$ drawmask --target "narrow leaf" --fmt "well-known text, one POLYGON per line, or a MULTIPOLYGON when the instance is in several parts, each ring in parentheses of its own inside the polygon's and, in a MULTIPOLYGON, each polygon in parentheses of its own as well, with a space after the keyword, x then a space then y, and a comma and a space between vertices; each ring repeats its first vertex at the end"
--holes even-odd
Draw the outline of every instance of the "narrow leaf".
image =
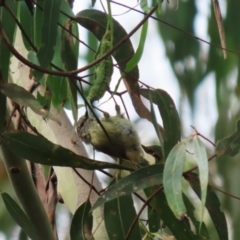
POLYGON ((0 139, 9 146, 10 149, 20 156, 33 162, 38 163, 45 165, 64 166, 68 167, 81 168, 89 170, 108 168, 112 168, 132 170, 129 168, 115 164, 105 162, 97 161, 81 156, 77 155, 73 152, 59 145, 54 144, 43 137, 38 136, 24 132, 19 132, 13 131, 11 132, 5 132, 2 134, 0 139))
POLYGON ((20 6, 20 22, 22 27, 28 38, 28 39, 22 34, 23 41, 24 45, 27 50, 31 50, 31 45, 28 40, 29 39, 33 44, 34 42, 34 41, 33 16, 31 12, 30 12, 28 7, 26 3, 27 2, 21 1, 19 2, 20 6))
POLYGON ((103 204, 113 199, 142 190, 150 186, 161 184, 162 182, 163 174, 162 176, 163 170, 163 165, 161 164, 158 164, 149 166, 140 169, 125 177, 121 179, 115 184, 111 185, 98 199, 94 205, 93 208, 94 209, 103 204))
POLYGON ((205 146, 204 145, 200 139, 196 136, 195 135, 193 144, 194 148, 194 155, 198 166, 200 179, 201 195, 201 200, 202 206, 200 222, 202 222, 204 217, 204 212, 206 199, 207 195, 208 177, 208 160, 205 146))
MULTIPOLYGON (((8 37, 9 41, 14 45, 15 34, 16 22, 11 15, 7 9, 7 8, 1 6, 0 11, 0 21, 5 24, 1 24, 1 26, 5 32, 8 37)), ((2 37, 0 37, 0 59, 1 73, 4 80, 7 81, 7 79, 8 81, 10 60, 11 54, 7 46, 6 46, 2 37)), ((18 4, 19 3, 14 0, 8 0, 6 4, 8 5, 12 12, 16 17, 18 9, 18 4)), ((1 2, 1 3, 5 4, 2 2, 1 2)))
POLYGON ((186 209, 183 201, 182 194, 182 175, 184 163, 186 155, 186 143, 185 141, 176 145, 169 154, 169 155, 166 161, 163 177, 163 183, 166 196, 169 206, 177 218, 181 219, 186 212, 186 209))
POLYGON ((218 0, 213 0, 213 3, 214 11, 217 23, 220 39, 222 48, 226 48, 224 49, 223 50, 224 59, 228 58, 227 57, 226 46, 225 34, 222 18, 219 2, 218 0))
MULTIPOLYGON (((195 235, 193 234, 187 221, 179 221, 174 215, 169 206, 165 195, 163 191, 160 191, 156 192, 156 191, 158 187, 155 186, 144 190, 147 196, 147 197, 151 196, 154 192, 155 194, 153 198, 150 202, 151 209, 147 210, 152 212, 156 215, 160 217, 160 218, 163 222, 163 226, 165 225, 171 232, 175 237, 178 240, 195 240, 197 239, 195 235)), ((156 221, 155 224, 157 228, 161 228, 160 222, 156 221)), ((161 230, 162 231, 163 227, 161 230)))
POLYGON ((168 155, 172 148, 180 141, 181 135, 181 126, 179 116, 177 110, 173 101, 169 94, 165 91, 161 89, 152 90, 146 89, 141 89, 139 93, 150 101, 152 100, 158 107, 163 122, 164 130, 164 156, 166 159, 168 155))
POLYGON ((149 11, 148 0, 140 0, 140 7, 141 7, 143 11, 147 13, 149 11))
POLYGON ((37 114, 45 118, 48 118, 52 120, 57 122, 60 126, 61 124, 60 119, 58 119, 55 115, 51 114, 51 112, 46 111, 43 107, 38 101, 31 93, 27 91, 22 87, 17 85, 18 84, 10 83, 0 83, 0 88, 1 92, 7 96, 9 98, 20 105, 27 107, 29 107, 37 114))
POLYGON ((237 123, 237 130, 231 135, 230 136, 223 139, 218 142, 216 148, 216 154, 219 156, 223 155, 234 156, 240 152, 240 120, 238 120, 237 123))
POLYGON ((200 237, 200 239, 206 240, 210 240, 209 236, 208 231, 204 222, 198 222, 200 221, 196 220, 195 213, 195 209, 193 205, 190 200, 189 200, 185 194, 183 194, 183 197, 185 205, 187 209, 187 214, 188 218, 190 218, 192 222, 196 229, 196 234, 197 232, 198 237, 200 237))
POLYGON ((148 21, 147 21, 143 24, 140 39, 140 41, 136 52, 132 58, 129 61, 126 66, 125 72, 128 72, 134 69, 138 64, 142 56, 146 39, 147 35, 148 23, 148 21))
POLYGON ((92 215, 90 211, 91 207, 91 204, 89 200, 88 200, 79 207, 76 211, 73 217, 70 230, 70 235, 72 240, 86 240, 92 238, 92 231, 93 219, 92 215))
MULTIPOLYGON (((106 229, 108 233, 109 239, 114 240, 120 240, 125 239, 125 237, 131 226, 136 216, 136 211, 134 207, 134 203, 131 195, 127 195, 123 196, 108 202, 104 204, 104 218, 106 229)), ((130 240, 141 239, 140 230, 138 222, 137 222, 131 230, 131 233, 128 239, 130 240)), ((116 180, 112 180, 112 184, 116 184, 116 180)))
POLYGON ((38 239, 38 238, 34 229, 35 229, 31 222, 24 212, 18 205, 11 197, 11 196, 6 193, 1 193, 2 197, 3 200, 6 208, 12 217, 16 222, 31 239, 38 239))
MULTIPOLYGON (((155 113, 152 101, 151 93, 148 94, 150 94, 149 98, 151 109, 151 116, 153 125, 157 134, 158 138, 160 142, 160 145, 163 146, 164 144, 163 137, 160 131, 159 126, 157 122, 155 113)), ((164 156, 165 155, 164 152, 165 151, 163 151, 162 155, 164 156)), ((163 150, 165 149, 161 149, 163 150)))
MULTIPOLYGON (((221 209, 221 204, 216 194, 212 188, 208 185, 207 191, 206 206, 217 232, 219 237, 219 239, 224 239, 228 240, 228 229, 225 215, 224 214, 221 209)), ((192 173, 185 177, 185 178, 190 184, 193 189, 200 199, 201 193, 201 192, 198 178, 196 174, 192 173)))
MULTIPOLYGON (((78 13, 75 20, 82 26, 86 28, 93 33, 96 38, 100 41, 103 37, 107 29, 108 18, 106 13, 93 9, 88 9, 82 11, 78 13)), ((132 58, 134 54, 134 50, 131 42, 128 38, 112 55, 119 65, 121 71, 125 70, 127 62, 132 58)), ((114 46, 125 37, 127 36, 127 33, 123 27, 113 18, 113 30, 114 28, 113 37, 113 46, 114 46)), ((131 87, 135 92, 138 88, 137 82, 139 75, 138 67, 137 66, 126 75, 126 79, 131 87)))
POLYGON ((41 46, 37 54, 38 59, 42 67, 48 67, 48 66, 52 59, 54 54, 54 47, 56 43, 57 33, 57 25, 60 7, 61 0, 53 0, 51 1, 44 1, 43 8, 43 19, 41 31, 41 46))

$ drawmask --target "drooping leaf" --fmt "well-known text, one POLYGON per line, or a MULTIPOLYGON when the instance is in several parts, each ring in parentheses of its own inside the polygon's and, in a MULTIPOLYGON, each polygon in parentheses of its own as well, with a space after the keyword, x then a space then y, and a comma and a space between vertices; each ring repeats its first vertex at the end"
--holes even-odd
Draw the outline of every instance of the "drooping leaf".
POLYGON ((43 117, 48 118, 49 118, 55 121, 59 124, 61 124, 60 119, 58 119, 55 115, 51 114, 51 112, 46 111, 43 107, 38 101, 31 93, 27 91, 22 87, 17 85, 18 84, 10 83, 0 83, 0 89, 3 94, 4 94, 9 98, 20 105, 27 107, 29 107, 37 114, 43 117))
MULTIPOLYGON (((1 25, 1 26, 6 34, 10 42, 14 45, 14 41, 16 24, 15 20, 13 19, 11 15, 7 10, 6 8, 2 7, 0 9, 0 18, 2 23, 5 23, 1 25)), ((0 71, 1 69, 2 78, 6 81, 8 81, 9 72, 10 58, 11 54, 8 48, 5 44, 3 38, 0 38, 0 71)), ((18 6, 18 2, 14 0, 10 0, 6 2, 6 3, 11 10, 12 14, 17 15, 18 6)))
POLYGON ((61 0, 54 0, 50 1, 44 1, 43 6, 43 19, 41 31, 41 45, 37 54, 37 57, 41 66, 45 68, 47 68, 49 65, 53 57, 54 53, 54 47, 56 43, 57 35, 57 25, 59 14, 61 0))
POLYGON ((184 163, 186 155, 186 140, 176 145, 169 154, 167 159, 166 162, 163 177, 163 183, 166 196, 169 206, 173 212, 176 217, 180 219, 183 217, 186 212, 186 209, 183 201, 182 194, 182 175, 184 163))
MULTIPOLYGON (((164 146, 164 143, 162 133, 160 131, 159 126, 157 121, 156 116, 154 109, 151 95, 149 97, 150 99, 149 100, 151 108, 151 114, 152 122, 156 132, 161 146, 164 146)), ((163 150, 162 154, 163 156, 165 155, 163 150)))
POLYGON ((144 89, 140 89, 140 94, 149 100, 153 99, 152 100, 158 107, 163 122, 164 130, 164 157, 166 158, 173 147, 177 144, 181 137, 181 126, 179 116, 174 103, 172 99, 167 92, 161 89, 152 90, 144 89))
POLYGON ((217 143, 216 150, 216 154, 219 156, 223 155, 234 156, 240 152, 240 120, 238 120, 237 123, 237 128, 235 132, 233 134, 226 138, 221 140, 217 143))
MULTIPOLYGON (((77 37, 78 37, 78 31, 77 24, 70 22, 72 21, 67 21, 65 24, 65 28, 70 32, 68 32, 64 29, 62 29, 61 36, 61 59, 63 64, 63 68, 68 71, 76 70, 77 68, 78 62, 79 46, 78 41, 76 41, 71 34, 72 34, 77 37)), ((77 92, 76 88, 72 82, 77 80, 73 78, 64 78, 65 81, 67 81, 66 84, 67 97, 71 107, 73 118, 76 122, 78 118, 77 105, 77 92)))
MULTIPOLYGON (((158 218, 157 217, 158 215, 163 222, 163 227, 166 226, 176 238, 176 239, 181 240, 196 240, 196 237, 191 230, 189 225, 188 222, 184 221, 179 221, 174 215, 172 211, 169 207, 167 200, 163 191, 155 191, 159 188, 155 186, 144 190, 148 198, 150 196, 155 192, 156 192, 153 198, 150 202, 150 206, 152 207, 147 210, 151 212, 155 215, 156 220, 155 225, 156 225, 154 229, 159 229, 157 228, 161 227, 160 222, 158 222, 158 218)), ((164 231, 162 228, 161 232, 162 231, 164 231)))
MULTIPOLYGON (((219 34, 221 42, 221 44, 222 48, 226 48, 226 46, 225 33, 223 24, 221 11, 220 6, 218 1, 212 1, 213 3, 214 11, 217 23, 219 34)), ((228 58, 227 57, 227 53, 226 50, 223 50, 224 59, 228 58)))
MULTIPOLYGON (((107 23, 108 19, 105 13, 98 10, 92 9, 87 9, 78 13, 75 20, 81 25, 91 31, 100 42, 106 31, 107 27, 107 23)), ((119 65, 120 69, 123 71, 126 67, 127 62, 132 58, 134 54, 134 50, 130 40, 129 39, 123 43, 112 55, 115 59, 119 65)), ((127 34, 123 27, 115 20, 113 18, 113 30, 114 28, 113 37, 113 46, 114 46, 125 37, 127 36, 127 34)), ((134 88, 132 89, 138 89, 137 81, 139 76, 137 65, 135 68, 126 75, 126 80, 130 83, 128 84, 134 88)))
POLYGON ((28 39, 33 43, 34 43, 34 33, 33 16, 31 12, 30 12, 28 7, 26 3, 27 2, 21 1, 19 2, 20 8, 20 22, 23 29, 26 34, 28 38, 27 40, 26 36, 22 33, 22 37, 24 45, 27 50, 30 50, 32 47, 28 40, 28 39))
POLYGON ((80 206, 79 207, 76 211, 73 217, 70 230, 70 235, 72 240, 86 240, 91 238, 92 234, 93 217, 91 211, 90 213, 91 208, 91 204, 89 200, 88 200, 80 206))
POLYGON ((129 170, 129 168, 115 164, 105 162, 97 161, 78 155, 71 151, 59 145, 54 144, 46 139, 46 138, 27 133, 28 132, 21 132, 11 131, 9 132, 5 132, 1 135, 0 139, 13 151, 20 156, 33 162, 38 163, 45 165, 63 166, 77 168, 81 168, 89 170, 108 168, 127 169, 129 170))
POLYGON ((51 102, 55 109, 60 110, 63 106, 68 97, 67 92, 67 82, 65 78, 66 77, 64 77, 49 75, 47 79, 47 85, 50 89, 51 93, 51 102))
POLYGON ((144 12, 148 12, 149 11, 148 0, 140 0, 140 6, 144 12))
POLYGON ((11 196, 6 193, 1 193, 2 197, 3 200, 6 208, 12 217, 16 222, 31 239, 38 239, 37 235, 34 229, 35 229, 31 222, 27 216, 24 212, 18 205, 11 197, 11 196))
MULTIPOLYGON (((104 218, 106 229, 110 240, 120 240, 125 239, 126 235, 130 229, 131 229, 131 233, 128 238, 129 240, 142 239, 140 234, 140 230, 138 222, 137 221, 133 228, 131 228, 131 227, 132 223, 136 217, 136 211, 135 209, 133 200, 131 195, 127 195, 123 196, 107 202, 104 206, 104 218)), ((116 180, 114 179, 111 184, 116 184, 116 180)))
POLYGON ((161 164, 157 164, 155 165, 148 166, 142 168, 123 178, 119 180, 116 184, 112 184, 98 199, 94 205, 93 208, 94 209, 103 204, 113 199, 133 193, 154 185, 161 184, 162 182, 163 165, 161 164))
POLYGON ((201 193, 201 202, 202 206, 200 222, 202 222, 204 217, 204 212, 207 192, 208 180, 208 160, 206 150, 206 148, 200 139, 196 136, 195 135, 193 143, 194 151, 194 155, 198 166, 200 179, 201 193))
POLYGON ((138 64, 142 56, 146 39, 147 35, 148 25, 148 21, 147 21, 143 24, 140 39, 140 41, 137 49, 135 54, 134 55, 129 61, 126 66, 125 72, 128 72, 134 69, 138 64))
MULTIPOLYGON (((221 204, 216 194, 212 188, 208 185, 207 191, 206 206, 217 232, 219 237, 219 239, 224 239, 228 240, 228 229, 225 215, 224 214, 221 209, 221 204)), ((200 199, 201 193, 198 176, 194 173, 192 173, 185 177, 185 178, 190 184, 192 188, 198 196, 200 199)))
POLYGON ((196 230, 197 235, 196 239, 199 239, 210 240, 208 231, 204 222, 200 221, 200 222, 196 219, 195 214, 195 209, 193 205, 190 200, 189 200, 185 194, 183 194, 183 198, 185 205, 187 209, 187 215, 189 219, 190 219, 194 226, 196 230))

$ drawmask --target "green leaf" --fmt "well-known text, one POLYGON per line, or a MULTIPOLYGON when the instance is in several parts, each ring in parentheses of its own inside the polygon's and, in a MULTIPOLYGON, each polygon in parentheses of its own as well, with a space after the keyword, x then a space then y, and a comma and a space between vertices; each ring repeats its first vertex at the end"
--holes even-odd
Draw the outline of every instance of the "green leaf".
MULTIPOLYGON (((28 6, 27 6, 25 1, 21 1, 19 2, 20 6, 20 22, 23 29, 29 39, 33 44, 34 42, 34 32, 33 17, 30 11, 29 10, 28 6)), ((24 45, 27 50, 31 50, 32 48, 32 47, 27 38, 22 33, 22 37, 24 45)))
MULTIPOLYGON (((169 207, 167 200, 163 191, 158 191, 154 196, 150 203, 151 208, 148 209, 148 211, 152 211, 156 216, 155 215, 156 223, 155 221, 156 228, 160 228, 160 223, 156 217, 158 215, 163 222, 171 232, 176 238, 178 240, 196 240, 196 236, 193 234, 187 221, 180 221, 175 217, 173 213, 169 207)), ((144 190, 148 198, 151 195, 156 191, 158 187, 155 186, 144 190)))
POLYGON ((136 52, 132 58, 127 63, 126 67, 125 72, 128 72, 132 70, 136 67, 140 60, 142 56, 146 39, 147 35, 148 23, 148 21, 147 21, 143 24, 140 39, 140 41, 136 52))
POLYGON ((41 45, 37 54, 37 57, 39 61, 41 66, 45 68, 49 65, 53 57, 54 53, 54 47, 56 43, 57 35, 57 25, 59 14, 61 0, 54 0, 50 1, 44 1, 43 6, 43 19, 41 31, 41 45))
MULTIPOLYGON (((35 36, 36 42, 37 40, 38 51, 36 55, 41 67, 48 68, 53 58, 54 54, 54 49, 58 35, 58 30, 57 32, 58 27, 57 25, 59 17, 60 8, 61 0, 53 0, 51 1, 43 1, 43 3, 39 5, 39 2, 37 9, 35 16, 35 26, 34 30, 35 36)), ((40 81, 40 80, 45 74, 39 71, 33 70, 32 72, 34 76, 36 81, 40 81)))
POLYGON ((1 139, 10 149, 23 158, 27 159, 33 162, 38 163, 45 165, 64 166, 77 168, 81 168, 89 170, 108 168, 112 168, 123 169, 131 170, 131 169, 115 164, 97 161, 78 155, 71 151, 59 145, 54 144, 43 137, 38 136, 23 132, 9 131, 11 132, 5 132, 1 135, 1 139))
MULTIPOLYGON (((164 144, 163 137, 160 131, 159 126, 157 121, 156 116, 153 105, 151 95, 149 97, 151 109, 151 119, 156 132, 161 146, 165 145, 164 144)), ((164 152, 161 154, 164 155, 164 152)))
POLYGON ((55 109, 60 110, 63 106, 68 97, 67 92, 67 81, 65 77, 64 77, 49 75, 47 79, 47 85, 50 89, 51 95, 51 102, 55 109))
POLYGON ((150 101, 152 100, 158 107, 163 122, 164 130, 164 155, 165 159, 166 159, 169 153, 174 146, 180 141, 181 135, 181 126, 179 116, 174 103, 172 99, 169 94, 165 91, 161 89, 152 90, 146 89, 141 89, 139 93, 150 101))
MULTIPOLYGON (((0 18, 2 23, 5 23, 1 25, 1 26, 5 32, 10 42, 14 45, 15 34, 16 24, 15 20, 13 19, 11 15, 6 8, 2 7, 0 9, 0 18)), ((8 48, 5 44, 3 38, 0 37, 0 68, 2 76, 5 81, 8 81, 9 72, 10 58, 11 54, 8 48)), ((18 2, 14 0, 8 0, 6 4, 8 5, 12 12, 12 14, 17 15, 18 6, 18 2)))
MULTIPOLYGON (((68 97, 71 107, 73 118, 76 123, 78 119, 78 114, 77 97, 77 92, 75 87, 71 81, 67 81, 67 93, 68 97)), ((73 81, 75 81, 74 79, 73 81)))
POLYGON ((162 182, 163 165, 161 164, 155 164, 157 165, 146 166, 121 179, 115 184, 111 185, 98 199, 92 208, 94 209, 103 204, 113 199, 130 194, 134 192, 137 192, 150 186, 151 186, 163 183, 162 182))
POLYGON ((27 107, 29 107, 37 114, 45 118, 48 118, 52 120, 58 122, 56 123, 61 124, 60 120, 54 115, 50 112, 46 111, 43 107, 38 101, 31 93, 27 91, 22 87, 17 85, 18 84, 10 83, 0 83, 0 88, 1 92, 7 96, 9 98, 20 105, 27 107))
POLYGON ((5 126, 6 108, 6 96, 0 92, 0 133, 4 130, 5 126))
POLYGON ((198 238, 196 236, 196 239, 203 240, 210 240, 209 236, 208 231, 204 222, 200 222, 196 220, 195 213, 195 209, 193 205, 189 199, 187 198, 185 194, 183 194, 183 198, 185 205, 187 209, 187 215, 191 220, 191 221, 195 227, 198 238))
MULTIPOLYGON (((131 195, 127 195, 123 196, 108 202, 104 204, 104 218, 106 229, 110 240, 120 240, 124 239, 132 224, 132 223, 136 217, 136 211, 134 207, 134 203, 131 195)), ((137 222, 131 230, 131 233, 128 238, 129 240, 133 240, 142 239, 140 234, 140 230, 138 222, 137 222)), ((115 185, 116 184, 116 180, 114 179, 111 184, 115 185)))
POLYGON ((148 0, 140 0, 140 6, 142 10, 146 13, 148 12, 150 8, 149 8, 148 4, 148 0))
POLYGON ((182 194, 182 175, 184 163, 186 155, 186 141, 185 141, 176 145, 169 154, 169 155, 166 161, 163 177, 163 183, 166 196, 169 206, 177 218, 181 219, 186 212, 186 209, 183 201, 182 194))
POLYGON ((38 237, 34 229, 35 229, 31 222, 24 212, 12 198, 6 193, 1 193, 2 197, 3 200, 6 208, 12 217, 16 222, 31 239, 38 239, 38 237))
MULTIPOLYGON (((80 25, 86 28, 93 33, 96 38, 97 38, 100 42, 106 32, 108 19, 107 14, 98 10, 92 9, 88 9, 82 11, 78 13, 75 19, 80 25)), ((121 71, 125 70, 127 62, 134 56, 134 50, 130 40, 128 39, 112 54, 119 66, 121 71)), ((113 18, 113 30, 114 28, 113 37, 113 46, 114 46, 125 37, 127 36, 127 33, 123 27, 113 18)), ((136 66, 133 70, 126 74, 126 79, 131 87, 134 89, 138 89, 138 82, 139 76, 138 67, 136 66)))
MULTIPOLYGON (((212 188, 208 185, 207 191, 206 206, 217 232, 218 233, 219 239, 224 239, 228 240, 228 229, 225 215, 224 214, 221 210, 221 204, 216 194, 212 188)), ((196 174, 194 173, 189 173, 185 178, 190 184, 192 188, 198 196, 200 199, 201 193, 201 192, 198 178, 196 174)))
POLYGON ((204 217, 204 212, 206 199, 208 182, 208 171, 209 173, 208 164, 208 160, 205 146, 204 145, 200 139, 199 140, 198 136, 195 136, 194 139, 193 143, 194 151, 194 155, 198 166, 200 179, 201 193, 201 198, 202 208, 200 222, 202 222, 204 217))
POLYGON ((234 156, 240 152, 240 120, 238 120, 237 123, 237 128, 235 132, 231 135, 228 137, 221 140, 217 143, 216 150, 216 154, 219 156, 223 155, 234 156))
POLYGON ((93 219, 92 215, 90 211, 91 209, 91 204, 89 200, 87 200, 87 201, 80 206, 79 206, 74 215, 72 221, 70 230, 70 234, 71 240, 86 240, 91 238, 92 236, 92 231, 93 219))
MULTIPOLYGON (((64 29, 62 29, 61 32, 61 57, 64 67, 65 70, 70 71, 75 70, 77 69, 78 61, 78 47, 76 50, 75 46, 76 44, 75 40, 76 41, 71 34, 64 29)), ((74 24, 70 21, 68 21, 65 25, 64 27, 69 30, 73 34, 78 37, 78 29, 75 27, 77 26, 74 22, 74 24), (75 31, 73 32, 72 30, 74 29, 75 31)))

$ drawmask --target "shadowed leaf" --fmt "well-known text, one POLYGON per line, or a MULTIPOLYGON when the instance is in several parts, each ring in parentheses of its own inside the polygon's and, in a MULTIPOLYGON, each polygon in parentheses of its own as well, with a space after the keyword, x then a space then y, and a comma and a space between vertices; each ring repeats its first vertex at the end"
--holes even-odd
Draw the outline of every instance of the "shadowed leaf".
POLYGON ((0 88, 1 92, 7 96, 9 98, 20 105, 27 107, 29 107, 37 114, 45 118, 48 118, 52 120, 57 122, 60 126, 61 124, 60 119, 59 119, 54 115, 50 112, 44 109, 43 107, 35 97, 29 92, 22 87, 17 85, 18 84, 10 83, 0 83, 0 88))
POLYGON ((94 203, 93 209, 94 209, 103 204, 113 199, 142 190, 150 186, 161 184, 162 182, 163 165, 162 164, 159 164, 155 165, 144 167, 123 178, 116 183, 117 184, 112 185, 100 196, 95 204, 94 203))
POLYGON ((70 232, 71 239, 76 240, 74 239, 83 240, 90 239, 92 236, 92 229, 93 219, 91 211, 90 213, 91 205, 91 204, 89 200, 88 200, 79 207, 76 211, 73 217, 71 225, 70 232))
POLYGON ((140 89, 140 94, 146 98, 151 101, 151 99, 158 107, 163 122, 164 130, 164 155, 166 159, 168 155, 172 148, 177 144, 181 137, 181 126, 179 116, 174 103, 172 99, 169 94, 165 91, 161 89, 152 90, 146 89, 140 89))
MULTIPOLYGON (((157 221, 157 215, 164 222, 163 226, 166 225, 171 232, 176 238, 178 240, 194 240, 198 239, 196 237, 191 230, 189 225, 187 221, 184 220, 180 221, 175 217, 172 211, 169 207, 167 200, 163 191, 161 190, 155 194, 153 198, 150 202, 150 205, 153 207, 148 209, 148 211, 152 212, 152 213, 157 221)), ((155 186, 145 190, 145 192, 148 197, 154 193, 154 192, 159 188, 155 186)), ((161 227, 160 222, 155 222, 157 229, 161 227)))
POLYGON ((6 208, 10 214, 16 222, 31 239, 38 239, 36 232, 34 231, 34 227, 29 219, 24 212, 12 198, 6 193, 2 193, 2 198, 4 202, 6 208))
MULTIPOLYGON (((105 203, 104 208, 104 219, 109 238, 109 239, 114 240, 120 240, 125 239, 125 237, 130 228, 132 223, 134 220, 136 216, 136 211, 134 207, 134 203, 131 195, 124 196, 120 197, 105 203)), ((137 221, 133 228, 129 237, 127 238, 130 240, 141 239, 140 230, 138 223, 137 221)), ((112 184, 116 184, 116 180, 115 179, 110 183, 112 184)))
MULTIPOLYGON (((219 239, 224 239, 228 240, 228 231, 226 219, 224 214, 221 210, 221 204, 216 194, 212 188, 208 185, 207 192, 206 204, 205 204, 208 211, 215 227, 219 237, 219 239)), ((185 176, 185 178, 190 184, 193 189, 200 199, 201 193, 198 176, 196 174, 192 173, 185 176)))
POLYGON ((126 169, 128 170, 130 169, 119 165, 105 162, 97 161, 81 156, 77 155, 73 152, 59 145, 54 144, 46 139, 46 138, 34 135, 24 132, 17 132, 13 131, 11 132, 4 132, 1 136, 1 140, 13 151, 20 156, 33 162, 38 163, 45 165, 62 166, 78 168, 81 168, 89 170, 108 168, 126 169))
POLYGON ((222 140, 221 140, 217 143, 216 150, 216 154, 219 156, 223 155, 234 156, 240 152, 240 120, 238 120, 237 123, 237 129, 233 134, 226 138, 222 140))

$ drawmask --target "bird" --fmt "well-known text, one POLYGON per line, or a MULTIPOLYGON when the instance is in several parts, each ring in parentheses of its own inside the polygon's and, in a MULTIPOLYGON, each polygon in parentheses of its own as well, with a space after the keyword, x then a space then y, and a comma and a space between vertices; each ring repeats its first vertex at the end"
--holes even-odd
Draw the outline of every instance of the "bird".
POLYGON ((131 162, 132 164, 136 166, 140 163, 148 163, 143 157, 143 149, 142 149, 139 136, 132 123, 121 114, 118 107, 116 107, 117 112, 117 116, 111 116, 107 113, 105 113, 103 118, 100 118, 98 123, 97 118, 89 116, 86 114, 80 117, 77 123, 77 132, 80 139, 87 144, 91 144, 96 150, 104 153, 115 158, 119 158, 125 161, 131 162))

